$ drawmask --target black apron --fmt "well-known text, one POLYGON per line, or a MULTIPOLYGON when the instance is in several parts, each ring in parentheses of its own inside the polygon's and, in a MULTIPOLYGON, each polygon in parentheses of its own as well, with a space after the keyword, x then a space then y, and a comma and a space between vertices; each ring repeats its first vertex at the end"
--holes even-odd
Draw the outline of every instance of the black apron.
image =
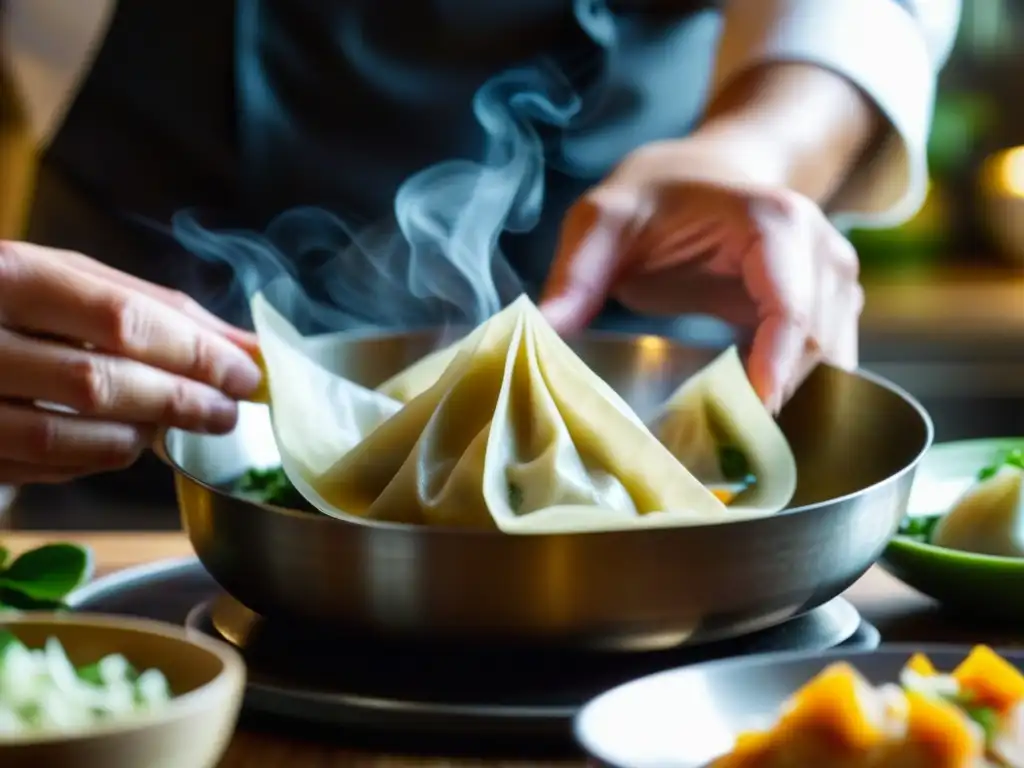
MULTIPOLYGON (((500 248, 527 291, 535 295, 545 277, 562 214, 577 196, 607 173, 626 152, 648 141, 686 135, 705 101, 721 20, 713 2, 697 0, 497 0, 241 0, 209 4, 193 0, 121 0, 102 48, 42 163, 27 239, 37 243, 76 250, 154 282, 182 289, 232 322, 248 326, 247 308, 229 267, 210 256, 212 251, 239 251, 223 240, 184 241, 170 229, 174 215, 188 208, 205 227, 262 230, 280 213, 303 205, 330 216, 336 231, 317 237, 297 255, 285 252, 309 293, 324 302, 337 301, 337 292, 324 293, 324 263, 348 236, 380 221, 394 231, 396 193, 411 175, 446 162, 457 169, 501 162, 534 180, 517 193, 503 221, 500 248), (523 143, 494 141, 495 127, 480 124, 496 114, 513 115, 510 123, 542 147, 543 164, 516 155, 523 143)), ((599 322, 606 327, 668 333, 666 322, 632 317, 611 306, 599 322)), ((136 491, 155 487, 148 473, 140 486, 120 475, 114 484, 136 491)), ((443 178, 437 189, 448 190, 456 183, 443 178)))

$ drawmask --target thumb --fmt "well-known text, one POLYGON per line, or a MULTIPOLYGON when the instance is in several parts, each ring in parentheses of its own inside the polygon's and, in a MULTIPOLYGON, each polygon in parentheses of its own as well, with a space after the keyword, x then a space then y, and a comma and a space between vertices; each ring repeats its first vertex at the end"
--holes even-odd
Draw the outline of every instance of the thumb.
POLYGON ((636 208, 634 195, 598 187, 577 201, 567 214, 563 223, 557 250, 542 296, 540 310, 558 333, 571 333, 584 329, 601 310, 621 273, 626 254, 636 230, 636 208))

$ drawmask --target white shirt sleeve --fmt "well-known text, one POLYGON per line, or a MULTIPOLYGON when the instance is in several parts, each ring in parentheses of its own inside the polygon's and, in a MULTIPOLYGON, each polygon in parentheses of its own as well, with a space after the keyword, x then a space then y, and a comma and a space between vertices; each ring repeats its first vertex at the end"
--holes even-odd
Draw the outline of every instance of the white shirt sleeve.
POLYGON ((738 76, 755 67, 770 62, 809 62, 841 74, 872 98, 892 128, 878 153, 853 174, 833 201, 834 218, 842 225, 883 226, 899 224, 914 215, 924 201, 928 183, 927 148, 935 97, 937 75, 949 55, 959 26, 961 0, 729 0, 713 89, 717 94, 738 76))

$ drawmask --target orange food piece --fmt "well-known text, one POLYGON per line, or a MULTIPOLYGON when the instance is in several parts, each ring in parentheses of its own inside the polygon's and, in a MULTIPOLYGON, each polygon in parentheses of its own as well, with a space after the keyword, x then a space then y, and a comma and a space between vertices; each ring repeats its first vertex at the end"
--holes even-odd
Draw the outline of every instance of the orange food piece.
POLYGON ((779 724, 781 728, 814 728, 827 729, 838 743, 856 749, 868 749, 878 744, 883 735, 877 724, 870 719, 863 705, 863 697, 868 690, 867 684, 853 667, 845 663, 839 663, 830 666, 804 686, 792 699, 792 709, 782 717, 779 724))
MULTIPOLYGON (((972 731, 967 716, 955 705, 942 699, 930 698, 917 692, 907 691, 906 696, 908 707, 907 731, 903 745, 893 753, 892 757, 899 753, 919 755, 927 759, 925 764, 933 768, 966 768, 974 766, 983 753, 983 746, 972 731)), ((881 762, 880 765, 899 764, 891 759, 887 762, 881 762)))
POLYGON ((736 497, 736 493, 728 489, 714 488, 715 489, 710 489, 713 495, 717 498, 724 504, 728 505, 736 497))
POLYGON ((937 675, 937 671, 931 661, 926 655, 919 653, 915 653, 908 661, 906 667, 913 672, 923 677, 931 677, 937 675))
POLYGON ((742 734, 737 740, 732 752, 713 763, 713 768, 746 768, 791 765, 798 755, 806 761, 812 756, 825 755, 833 759, 832 765, 844 764, 857 765, 860 755, 867 755, 884 740, 884 735, 865 709, 862 698, 868 689, 866 683, 851 665, 839 663, 828 667, 796 693, 790 701, 789 709, 781 718, 775 728, 768 732, 742 734))
POLYGON ((976 704, 992 708, 1004 714, 1024 699, 1024 675, 1012 664, 1003 659, 989 647, 980 645, 975 647, 967 658, 957 668, 951 675, 959 684, 962 691, 970 692, 973 696, 976 704))

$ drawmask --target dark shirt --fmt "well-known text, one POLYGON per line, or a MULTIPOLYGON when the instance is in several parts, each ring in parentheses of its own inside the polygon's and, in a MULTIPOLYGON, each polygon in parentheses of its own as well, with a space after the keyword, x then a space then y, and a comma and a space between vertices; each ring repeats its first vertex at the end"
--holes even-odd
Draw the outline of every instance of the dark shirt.
MULTIPOLYGON (((401 301, 411 279, 416 293, 443 292, 465 319, 494 299, 480 298, 473 270, 491 274, 506 301, 521 287, 535 295, 546 274, 562 215, 575 198, 602 177, 630 150, 651 140, 679 137, 690 131, 705 101, 721 19, 712 2, 623 0, 120 0, 110 31, 60 130, 43 159, 28 240, 79 251, 157 283, 183 289, 234 323, 249 323, 244 293, 234 279, 240 267, 267 277, 266 254, 272 253, 301 279, 307 292, 336 310, 326 321, 332 326, 430 322, 437 307, 429 301, 401 301), (272 230, 273 250, 265 238, 215 236, 210 230, 244 228, 261 232, 278 215, 291 210, 272 230), (408 278, 384 287, 367 284, 375 268, 408 278), (192 219, 179 219, 178 238, 171 221, 185 209, 192 219), (453 252, 465 263, 455 272, 449 264, 453 252), (182 222, 199 222, 204 229, 182 229, 182 222), (485 263, 499 248, 505 258, 485 263)), ((665 330, 613 307, 605 314, 605 325, 665 330)), ((129 486, 133 491, 166 487, 146 480, 129 486)))
MULTIPOLYGON (((609 171, 630 150, 650 140, 686 135, 704 103, 721 22, 709 2, 522 0, 495 3, 461 0, 240 0, 234 3, 201 3, 196 0, 121 0, 105 43, 44 162, 28 238, 36 242, 78 250, 149 279, 182 288, 236 322, 245 322, 245 301, 225 291, 232 272, 189 255, 167 230, 175 213, 193 208, 203 226, 263 229, 274 216, 297 206, 315 206, 317 215, 286 222, 282 257, 300 266, 314 295, 357 268, 349 261, 325 270, 323 250, 340 250, 373 224, 373 251, 359 259, 373 263, 384 249, 398 266, 407 264, 390 235, 396 234, 396 193, 412 175, 431 168, 400 211, 418 248, 421 262, 439 271, 437 249, 472 251, 481 260, 493 234, 527 290, 535 293, 546 273, 561 216, 575 198, 609 171), (481 183, 513 190, 497 202, 480 193, 481 183), (456 230, 453 242, 437 243, 432 224, 456 230)), ((244 262, 237 242, 186 242, 202 255, 244 262)), ((358 300, 343 289, 324 300, 358 300)), ((390 321, 356 314, 349 322, 390 321)))

